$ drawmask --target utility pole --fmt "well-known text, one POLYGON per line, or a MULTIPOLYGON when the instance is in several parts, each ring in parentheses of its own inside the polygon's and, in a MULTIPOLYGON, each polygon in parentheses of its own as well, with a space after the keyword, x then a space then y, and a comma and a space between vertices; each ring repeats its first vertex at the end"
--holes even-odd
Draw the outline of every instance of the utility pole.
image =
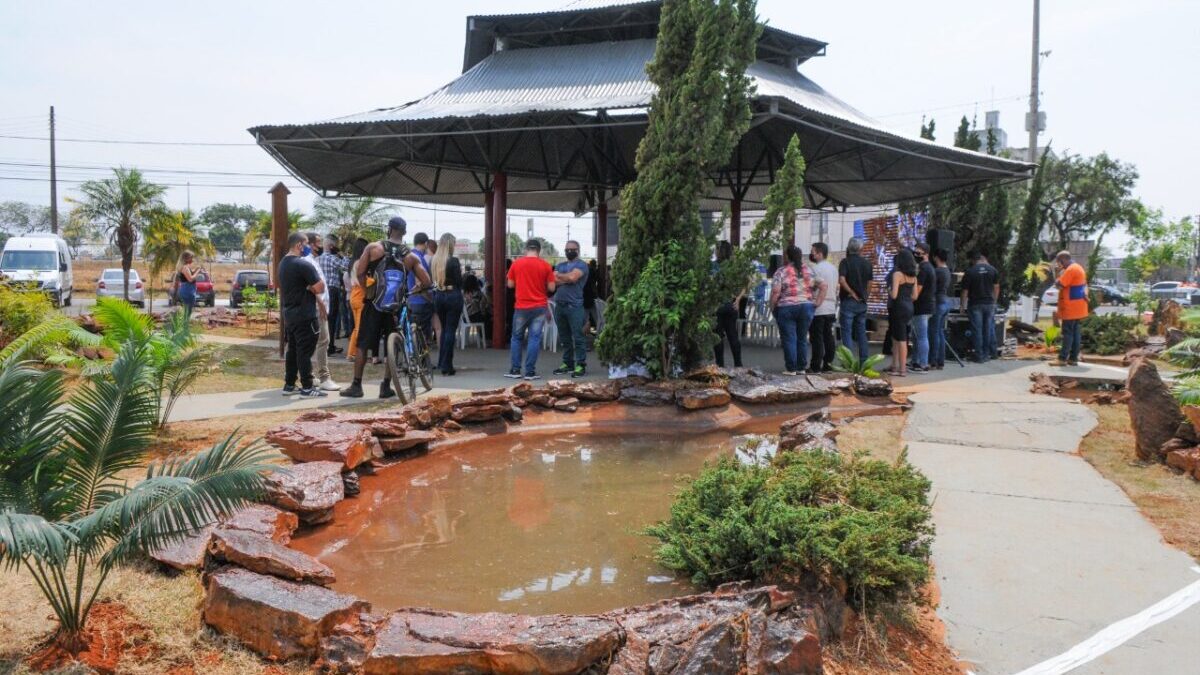
POLYGON ((1034 0, 1033 13, 1031 72, 1030 109, 1026 122, 1026 126, 1029 133, 1029 143, 1027 161, 1034 164, 1038 161, 1038 154, 1037 150, 1039 126, 1039 64, 1040 52, 1039 48, 1040 30, 1040 0, 1034 0))
POLYGON ((50 106, 49 113, 50 168, 50 222, 51 232, 57 234, 58 232, 58 210, 57 199, 56 166, 55 129, 55 115, 54 106, 50 106))

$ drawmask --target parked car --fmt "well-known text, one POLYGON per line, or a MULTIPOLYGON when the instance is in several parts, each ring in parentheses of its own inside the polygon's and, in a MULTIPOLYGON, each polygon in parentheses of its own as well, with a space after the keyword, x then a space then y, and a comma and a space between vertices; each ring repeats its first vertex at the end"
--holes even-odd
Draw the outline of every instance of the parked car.
POLYGON ((1101 304, 1126 306, 1130 303, 1129 296, 1111 285, 1097 284, 1089 287, 1091 292, 1098 294, 1101 304))
MULTIPOLYGON (((207 272, 201 271, 194 276, 196 288, 196 305, 206 305, 210 307, 215 307, 215 289, 210 277, 207 272)), ((168 305, 172 306, 177 303, 176 295, 173 282, 168 292, 168 305)))
MULTIPOLYGON (((96 297, 126 298, 123 285, 124 278, 122 268, 105 268, 96 283, 96 297)), ((129 273, 128 302, 141 307, 145 307, 145 288, 136 269, 131 269, 129 273)))
POLYGON ((73 298, 73 266, 66 241, 52 233, 32 233, 8 238, 0 255, 0 273, 16 282, 20 282, 30 288, 43 291, 49 295, 57 306, 69 306, 73 298))
POLYGON ((260 270, 239 270, 235 275, 231 288, 230 303, 230 308, 238 308, 243 302, 243 293, 245 289, 252 287, 260 293, 274 292, 273 286, 270 282, 268 272, 260 270))
POLYGON ((1059 288, 1052 286, 1047 288, 1042 297, 1042 304, 1047 305, 1056 306, 1057 304, 1059 293, 1059 288))
POLYGON ((1189 294, 1183 288, 1182 283, 1178 281, 1163 281, 1153 284, 1150 288, 1150 294, 1153 299, 1179 299, 1189 294))

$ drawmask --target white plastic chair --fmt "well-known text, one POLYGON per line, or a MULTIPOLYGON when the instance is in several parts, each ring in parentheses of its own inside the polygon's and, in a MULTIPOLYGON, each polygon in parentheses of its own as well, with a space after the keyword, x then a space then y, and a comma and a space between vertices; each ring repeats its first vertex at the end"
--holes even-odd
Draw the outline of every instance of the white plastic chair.
POLYGON ((474 338, 478 345, 481 349, 486 347, 484 324, 481 322, 471 322, 465 310, 461 314, 458 337, 459 345, 459 349, 465 349, 470 339, 474 338))
POLYGON ((556 305, 555 301, 551 300, 548 303, 548 314, 543 331, 542 340, 542 349, 553 352, 557 352, 558 346, 558 331, 557 324, 554 318, 556 305))
POLYGON ((595 303, 596 312, 598 319, 598 324, 596 327, 597 334, 602 333, 604 329, 606 321, 606 316, 607 302, 596 298, 595 303))

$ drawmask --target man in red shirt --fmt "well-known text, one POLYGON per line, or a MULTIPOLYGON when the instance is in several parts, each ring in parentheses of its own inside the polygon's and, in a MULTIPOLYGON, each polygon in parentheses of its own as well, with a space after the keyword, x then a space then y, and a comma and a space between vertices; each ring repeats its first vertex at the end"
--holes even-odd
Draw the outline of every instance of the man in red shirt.
POLYGON ((556 287, 553 269, 549 263, 540 258, 541 243, 535 239, 529 239, 526 244, 524 256, 514 261, 507 275, 507 287, 515 290, 515 299, 512 332, 510 347, 511 369, 504 377, 516 379, 537 380, 536 365, 540 349, 544 325, 548 315, 548 293, 553 293, 556 287), (524 370, 522 375, 521 360, 523 342, 526 340, 524 370))
POLYGON ((1072 262, 1071 254, 1067 251, 1060 251, 1056 257, 1056 265, 1060 273, 1055 283, 1059 290, 1059 298, 1056 312, 1062 324, 1060 357, 1050 365, 1057 366, 1075 366, 1079 362, 1081 346, 1081 321, 1089 315, 1088 288, 1085 269, 1078 263, 1072 262))

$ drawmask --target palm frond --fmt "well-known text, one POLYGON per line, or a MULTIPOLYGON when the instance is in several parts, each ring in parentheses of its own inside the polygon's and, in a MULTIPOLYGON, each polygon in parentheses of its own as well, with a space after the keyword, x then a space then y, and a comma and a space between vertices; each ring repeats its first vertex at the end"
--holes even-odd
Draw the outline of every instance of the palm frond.
POLYGON ((115 349, 128 342, 146 342, 154 329, 153 317, 140 311, 124 300, 104 297, 97 299, 93 315, 102 328, 105 342, 115 349))
POLYGON ((37 515, 5 511, 0 511, 0 560, 6 568, 14 568, 29 558, 53 564, 60 564, 65 561, 75 540, 70 530, 37 515))
POLYGON ((1188 377, 1176 380, 1172 389, 1172 393, 1177 401, 1182 405, 1200 405, 1200 377, 1194 376, 1188 377))
POLYGON ((61 435, 61 417, 57 409, 63 392, 63 375, 58 370, 41 371, 21 365, 0 368, 0 415, 4 423, 0 428, 0 508, 44 515, 55 515, 50 507, 56 496, 57 461, 52 455, 61 435))
POLYGON ((68 404, 62 453, 66 459, 63 476, 71 486, 77 514, 83 515, 124 492, 123 484, 115 478, 118 473, 137 467, 143 461, 143 454, 153 435, 157 397, 148 377, 149 366, 146 345, 131 341, 124 345, 114 361, 111 375, 90 382, 74 394, 68 404))
POLYGON ((55 344, 76 344, 93 346, 99 343, 97 338, 81 328, 72 320, 60 314, 52 314, 41 323, 16 338, 0 351, 0 368, 26 359, 48 345, 55 344))
POLYGON ((118 499, 110 502, 79 523, 80 538, 92 550, 112 542, 112 546, 103 556, 101 564, 111 566, 160 546, 171 543, 217 521, 221 517, 261 497, 264 491, 263 472, 269 468, 269 450, 260 442, 240 443, 236 432, 213 447, 190 458, 169 460, 152 465, 147 472, 147 478, 118 499))
POLYGON ((1164 351, 1163 355, 1169 362, 1184 369, 1179 377, 1186 378, 1200 375, 1200 338, 1193 338, 1185 339, 1164 351))
POLYGON ((177 356, 169 362, 163 370, 161 393, 166 396, 160 412, 159 425, 165 425, 177 400, 189 391, 200 377, 209 371, 215 361, 215 349, 210 345, 202 345, 177 356))

